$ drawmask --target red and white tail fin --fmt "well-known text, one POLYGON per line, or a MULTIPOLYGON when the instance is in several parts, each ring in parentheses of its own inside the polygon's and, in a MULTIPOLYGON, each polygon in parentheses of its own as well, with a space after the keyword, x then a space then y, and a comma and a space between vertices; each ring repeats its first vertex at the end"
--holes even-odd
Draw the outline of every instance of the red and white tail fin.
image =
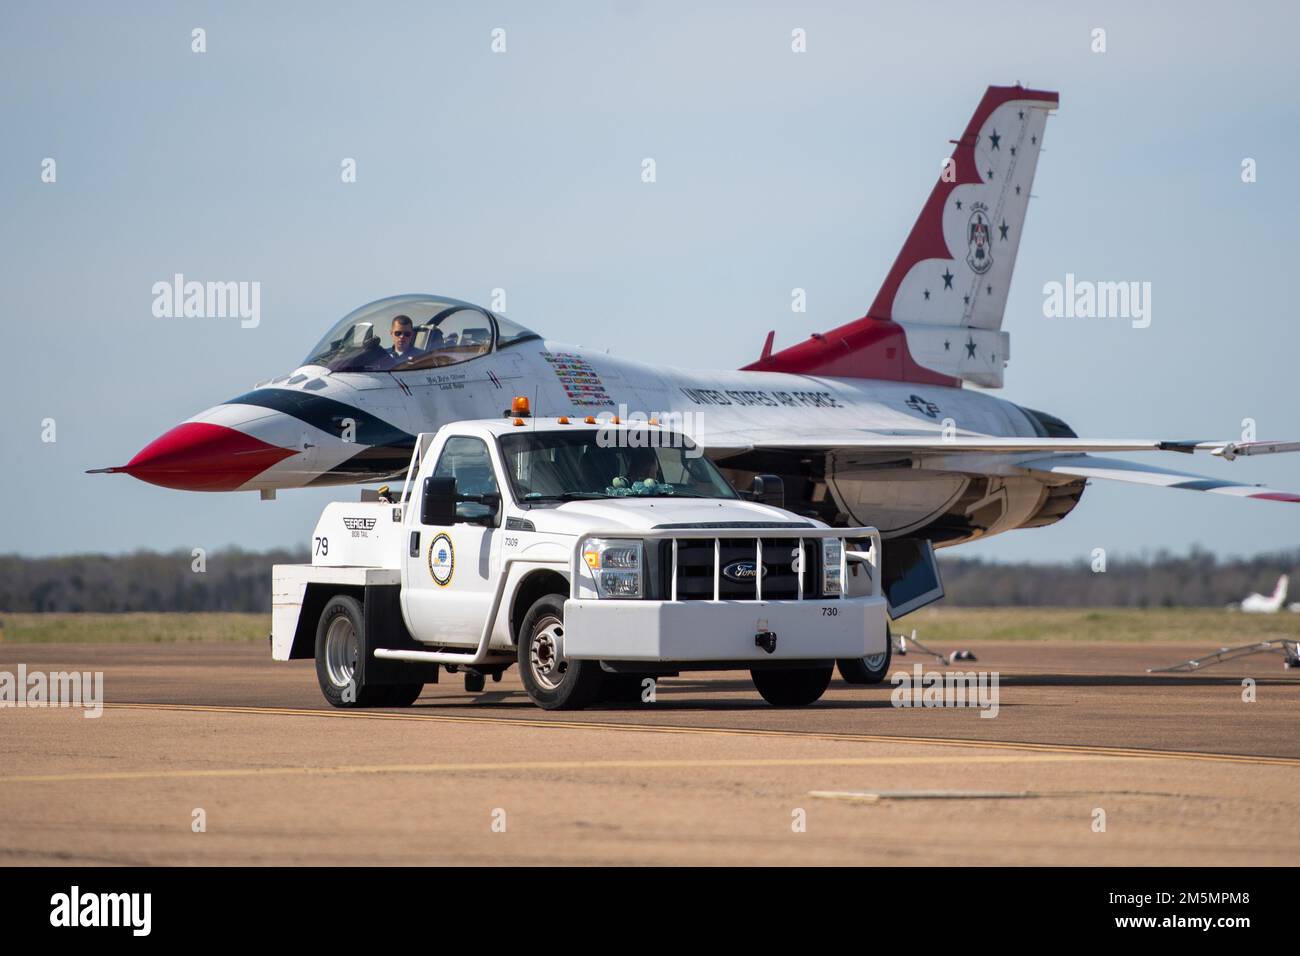
POLYGON ((989 87, 952 153, 866 316, 775 354, 766 354, 747 369, 957 385, 963 380, 988 387, 1001 387, 1009 343, 1001 324, 1048 112, 1059 104, 1057 93, 1015 87, 989 87))

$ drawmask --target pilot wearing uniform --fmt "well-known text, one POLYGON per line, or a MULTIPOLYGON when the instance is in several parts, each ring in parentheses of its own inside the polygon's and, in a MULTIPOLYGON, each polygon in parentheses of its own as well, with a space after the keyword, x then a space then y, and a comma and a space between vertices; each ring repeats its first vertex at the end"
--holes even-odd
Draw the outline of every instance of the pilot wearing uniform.
POLYGON ((420 353, 414 346, 414 333, 413 322, 409 316, 402 314, 393 317, 390 329, 393 345, 385 351, 394 365, 405 363, 420 353))

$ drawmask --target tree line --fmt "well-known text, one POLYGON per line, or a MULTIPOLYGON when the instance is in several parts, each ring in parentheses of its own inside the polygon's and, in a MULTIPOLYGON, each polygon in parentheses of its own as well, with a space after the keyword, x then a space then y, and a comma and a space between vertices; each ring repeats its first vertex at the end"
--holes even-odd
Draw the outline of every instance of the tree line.
POLYGON ((123 555, 88 554, 42 558, 0 555, 0 611, 17 612, 172 612, 215 611, 270 612, 271 601, 270 586, 272 564, 305 563, 310 559, 307 552, 283 550, 256 552, 230 549, 198 555, 186 550, 166 553, 142 551, 123 555))
POLYGON ((1286 601, 1300 601, 1300 550, 1221 560, 1207 550, 1194 548, 1185 556, 1161 551, 1152 556, 1110 559, 1094 571, 1094 561, 1053 564, 1018 563, 1010 564, 967 558, 945 558, 940 551, 940 563, 947 604, 970 606, 1019 606, 1220 607, 1240 600, 1252 592, 1271 594, 1280 574, 1289 574, 1297 585, 1286 601))
MULTIPOLYGON (((259 552, 228 549, 197 557, 192 552, 141 552, 112 556, 92 554, 42 558, 0 555, 0 612, 172 612, 215 611, 269 612, 271 566, 278 563, 306 563, 308 553, 286 550, 259 552)), ((1161 552, 1153 556, 1111 559, 1099 573, 1089 561, 1053 564, 999 563, 978 559, 940 556, 947 604, 966 606, 1080 606, 1169 607, 1221 606, 1254 592, 1271 593, 1279 574, 1300 572, 1300 550, 1240 559, 1218 560, 1212 552, 1196 549, 1182 556, 1161 552)), ((1300 601, 1300 578, 1296 578, 1298 591, 1287 600, 1300 601)))

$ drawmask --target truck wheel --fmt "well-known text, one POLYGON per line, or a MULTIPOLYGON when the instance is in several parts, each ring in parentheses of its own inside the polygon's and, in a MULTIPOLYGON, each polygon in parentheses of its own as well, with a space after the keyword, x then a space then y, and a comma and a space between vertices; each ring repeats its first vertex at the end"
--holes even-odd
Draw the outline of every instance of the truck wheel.
POLYGON ((767 702, 776 706, 804 706, 817 701, 828 687, 834 670, 832 665, 814 667, 783 669, 752 669, 751 676, 756 688, 767 702))
POLYGON ((541 597, 532 606, 524 618, 520 631, 517 651, 521 682, 532 701, 544 709, 580 709, 595 701, 601 691, 602 673, 598 661, 569 661, 563 654, 563 596, 554 594, 541 597))
POLYGON ((892 633, 887 627, 887 644, 885 652, 860 658, 838 660, 837 664, 841 678, 849 684, 862 685, 878 684, 884 680, 887 675, 892 657, 892 633))
POLYGON ((412 705, 419 697, 423 690, 423 683, 378 686, 373 689, 383 695, 382 702, 378 702, 373 706, 407 707, 412 705))
POLYGON ((361 603, 349 596, 337 595, 326 604, 319 619, 315 647, 315 657, 318 682, 325 697, 332 706, 343 708, 389 705, 392 690, 403 688, 361 685, 355 686, 357 663, 363 644, 363 616, 361 603))

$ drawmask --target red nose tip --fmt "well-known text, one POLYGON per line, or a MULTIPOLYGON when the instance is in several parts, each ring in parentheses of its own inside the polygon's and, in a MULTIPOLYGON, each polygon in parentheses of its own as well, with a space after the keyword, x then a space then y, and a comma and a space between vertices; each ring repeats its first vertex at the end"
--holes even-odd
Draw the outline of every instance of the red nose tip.
POLYGON ((173 489, 199 491, 234 491, 274 464, 295 454, 294 450, 272 445, 232 428, 201 422, 189 422, 175 427, 145 447, 126 465, 118 469, 146 482, 173 489))

